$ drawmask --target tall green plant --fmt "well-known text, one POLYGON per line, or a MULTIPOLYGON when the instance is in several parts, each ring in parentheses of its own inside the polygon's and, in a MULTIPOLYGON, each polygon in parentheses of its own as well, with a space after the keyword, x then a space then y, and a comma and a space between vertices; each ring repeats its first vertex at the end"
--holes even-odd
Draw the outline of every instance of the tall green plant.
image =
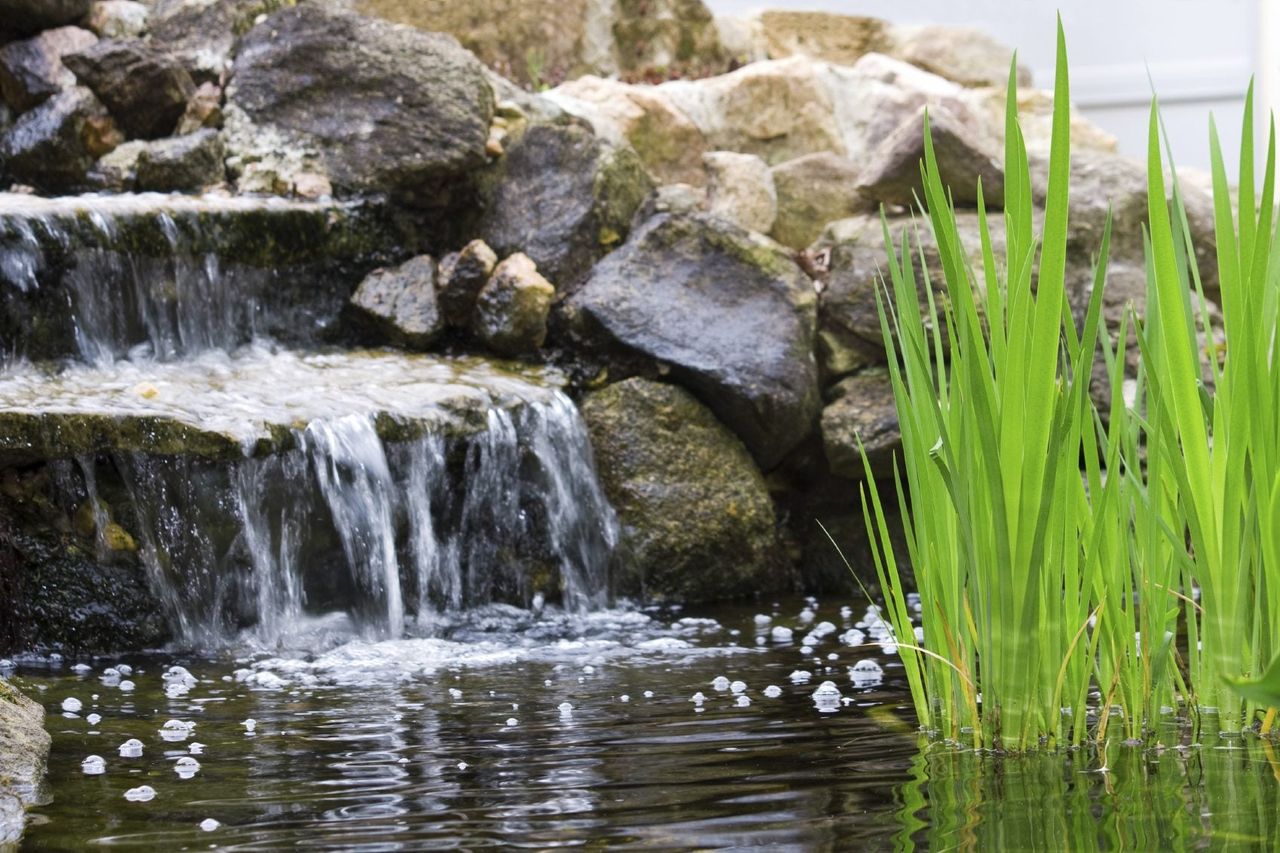
MULTIPOLYGON (((997 254, 980 186, 978 196, 982 270, 971 268, 934 153, 926 116, 923 205, 938 255, 947 298, 941 307, 928 288, 927 308, 920 311, 909 242, 888 259, 887 301, 877 298, 903 440, 901 467, 895 481, 909 553, 922 602, 923 646, 899 645, 921 725, 976 746, 1025 750, 1044 743, 1080 742, 1086 736, 1089 687, 1097 686, 1107 709, 1118 706, 1130 734, 1139 734, 1153 702, 1169 697, 1165 608, 1149 621, 1133 604, 1147 594, 1163 601, 1165 574, 1150 570, 1132 540, 1133 517, 1155 541, 1163 541, 1152 511, 1134 511, 1143 501, 1141 480, 1109 475, 1137 457, 1138 438, 1119 401, 1119 361, 1103 341, 1116 391, 1109 432, 1097 420, 1088 393, 1099 329, 1110 225, 1105 230, 1083 326, 1078 327, 1066 297, 1065 275, 1069 186, 1069 93, 1065 39, 1059 22, 1053 122, 1043 229, 1036 237, 1029 162, 1017 115, 1016 77, 1011 69, 1006 114, 1004 252, 997 254)), ((890 621, 901 630, 909 623, 905 588, 894 556, 881 496, 868 464, 863 506, 890 621)), ((920 252, 920 275, 929 276, 920 252)))

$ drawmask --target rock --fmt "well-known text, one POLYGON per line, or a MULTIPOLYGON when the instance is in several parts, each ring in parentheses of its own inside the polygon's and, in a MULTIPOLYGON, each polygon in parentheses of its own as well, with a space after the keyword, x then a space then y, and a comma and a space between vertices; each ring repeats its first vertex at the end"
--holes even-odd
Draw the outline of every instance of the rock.
POLYGON ((535 353, 545 341, 551 302, 555 295, 555 287, 538 272, 534 263, 527 255, 518 252, 497 264, 489 280, 477 295, 473 319, 473 331, 486 347, 501 355, 514 356, 535 353))
POLYGON ((808 59, 796 58, 751 64, 728 74, 696 81, 676 80, 657 86, 658 93, 690 119, 704 137, 708 148, 755 154, 771 165, 813 152, 831 150, 843 153, 845 149, 835 114, 835 104, 817 65, 808 59))
MULTIPOLYGON (((878 214, 864 214, 831 224, 814 248, 830 251, 829 270, 819 309, 818 351, 825 378, 837 378, 885 361, 885 353, 875 295, 883 274, 887 277, 887 251, 884 244, 882 220, 878 214)), ((945 282, 928 222, 904 214, 888 218, 889 232, 898 254, 904 235, 910 235, 911 255, 922 311, 928 311, 928 295, 919 269, 918 248, 923 250, 933 291, 940 294, 945 290, 945 282)), ((962 244, 976 270, 981 270, 981 245, 976 211, 959 210, 956 218, 962 244)), ((996 215, 988 218, 994 248, 998 257, 1003 251, 1004 218, 996 215)))
POLYGON ((669 102, 660 89, 587 75, 546 92, 544 96, 567 112, 588 122, 596 133, 614 145, 630 144, 657 183, 683 182, 700 185, 705 179, 702 164, 706 143, 699 129, 679 110, 669 102))
MULTIPOLYGON (((1031 156, 1047 159, 1051 142, 1053 103, 1051 90, 1020 89, 1018 93, 1019 121, 1026 146, 1031 156)), ((970 106, 986 116, 980 123, 990 129, 1001 151, 1004 145, 1004 118, 1006 110, 1006 89, 1002 87, 966 90, 965 99, 970 106)), ((1117 139, 1088 120, 1073 106, 1070 113, 1071 148, 1073 153, 1092 152, 1114 154, 1119 150, 1117 139)))
POLYGON ((631 366, 663 371, 699 396, 745 443, 765 471, 777 464, 814 427, 819 407, 813 346, 816 300, 811 281, 777 244, 713 218, 660 214, 639 227, 624 246, 601 261, 580 289, 565 301, 571 331, 582 343, 622 369, 631 366))
POLYGON ((227 123, 230 164, 243 190, 257 179, 290 185, 299 171, 326 175, 338 193, 393 191, 405 202, 431 204, 440 191, 486 161, 485 146, 493 113, 492 93, 480 63, 450 38, 309 5, 283 9, 256 26, 240 41, 228 94, 227 123), (280 159, 281 153, 291 151, 296 160, 280 159))
POLYGON ((712 214, 749 230, 767 234, 773 226, 777 213, 777 195, 769 168, 758 156, 718 150, 704 155, 703 162, 709 176, 707 201, 708 211, 712 214))
POLYGON ((623 588, 643 584, 644 594, 682 602, 713 601, 778 588, 786 578, 777 572, 781 559, 773 507, 763 478, 742 443, 698 400, 681 388, 634 377, 589 394, 582 403, 600 479, 623 528, 619 551, 627 573, 638 577, 623 588))
MULTIPOLYGON (((1004 207, 1003 165, 994 141, 972 112, 943 106, 929 109, 930 130, 939 173, 956 206, 977 206, 977 185, 981 182, 985 204, 989 210, 1004 207)), ((873 152, 861 178, 859 190, 865 197, 884 204, 912 207, 924 196, 921 174, 921 164, 924 158, 924 107, 903 121, 873 152)))
POLYGON ((484 241, 476 239, 470 242, 458 252, 449 254, 441 261, 437 275, 438 297, 441 311, 447 323, 458 328, 469 328, 478 295, 491 276, 497 263, 497 255, 484 241))
POLYGON ((135 0, 97 0, 92 4, 84 25, 102 38, 138 38, 146 31, 149 11, 147 6, 135 0))
POLYGON ((640 224, 658 213, 688 214, 707 211, 707 188, 680 183, 661 186, 655 189, 636 212, 635 221, 640 224))
POLYGON ((12 179, 52 192, 72 191, 83 185, 87 173, 97 158, 115 148, 123 139, 106 109, 88 89, 77 86, 52 97, 34 109, 21 115, 0 142, 0 163, 12 179))
POLYGON ((231 67, 231 56, 236 39, 249 30, 259 16, 269 14, 291 4, 286 0, 154 0, 147 24, 150 39, 178 58, 197 82, 219 83, 231 67))
POLYGON ((855 480, 865 479, 865 471, 859 450, 859 438, 865 447, 874 477, 892 476, 894 455, 901 452, 901 439, 891 381, 887 368, 872 368, 841 380, 829 392, 831 400, 822 412, 821 427, 824 450, 832 473, 837 476, 855 480))
POLYGON ((51 737, 43 728, 44 710, 38 703, 26 697, 0 675, 0 845, 16 845, 21 836, 25 822, 25 808, 40 801, 47 757, 51 744, 51 737))
POLYGON ((222 90, 211 82, 201 83, 189 101, 185 111, 176 128, 176 134, 181 135, 192 133, 202 128, 217 128, 222 125, 223 117, 221 106, 222 90))
POLYGON ((98 40, 91 32, 71 25, 45 31, 29 39, 9 43, 0 48, 0 94, 13 113, 21 113, 33 108, 50 97, 75 85, 77 79, 61 62, 63 56, 91 46, 98 40))
POLYGON ((564 289, 580 281, 598 258, 625 239, 633 215, 653 185, 633 150, 612 147, 581 127, 534 125, 511 147, 491 178, 492 184, 486 191, 487 207, 479 226, 480 236, 501 256, 523 251, 534 261, 540 271, 564 289))
POLYGON ((99 158, 86 177, 86 184, 95 190, 113 192, 131 192, 136 189, 138 161, 143 151, 147 149, 149 143, 143 140, 125 142, 99 158))
POLYGON ((717 70, 726 62, 712 17, 701 0, 565 0, 534 2, 526 0, 352 0, 355 11, 426 30, 450 33, 496 72, 534 91, 588 74, 638 76, 658 72, 675 76, 717 70))
POLYGON ((778 59, 796 55, 802 55, 842 65, 852 65, 865 54, 872 52, 886 52, 892 43, 887 22, 877 18, 821 12, 787 11, 766 11, 756 17, 770 58, 778 59))
POLYGON ((224 181, 225 177, 223 144, 216 130, 203 129, 191 134, 152 142, 141 152, 136 165, 137 188, 142 191, 175 192, 199 192, 224 181))
POLYGON ((64 62, 82 84, 91 89, 105 104, 120 127, 130 138, 153 139, 170 135, 196 89, 188 73, 172 56, 138 41, 109 39, 100 41, 88 49, 66 56, 64 62))
POLYGON ((432 257, 422 254, 394 268, 376 270, 364 278, 351 299, 351 305, 360 317, 382 340, 413 349, 426 350, 436 341, 443 329, 443 321, 437 303, 435 283, 437 264, 432 257))
POLYGON ((17 35, 32 35, 41 31, 75 23, 82 19, 89 10, 90 0, 0 0, 0 27, 17 35))
POLYGON ((771 232, 772 237, 785 245, 798 249, 806 248, 819 237, 826 224, 868 210, 870 206, 857 190, 860 171, 851 161, 834 153, 824 152, 804 156, 773 167, 772 176, 777 195, 777 217, 771 232))
MULTIPOLYGON (((892 47, 886 52, 938 75, 968 87, 996 87, 1002 90, 1007 84, 1015 51, 976 27, 925 25, 906 27, 894 27, 891 34, 892 47)), ((1031 86, 1030 70, 1020 63, 1017 70, 1017 80, 1020 87, 1031 86)))

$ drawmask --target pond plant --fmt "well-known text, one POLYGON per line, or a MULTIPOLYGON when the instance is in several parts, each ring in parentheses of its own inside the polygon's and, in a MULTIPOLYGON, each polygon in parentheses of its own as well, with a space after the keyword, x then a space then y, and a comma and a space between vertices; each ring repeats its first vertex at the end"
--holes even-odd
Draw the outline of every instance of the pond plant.
MULTIPOLYGON (((1251 91, 1246 108, 1235 211, 1216 132, 1211 128, 1223 353, 1199 345, 1214 339, 1176 175, 1166 183, 1157 104, 1152 102, 1148 166, 1147 293, 1142 316, 1131 312, 1110 332, 1101 318, 1111 223, 1102 230, 1088 302, 1078 314, 1067 298, 1065 272, 1070 186, 1069 90, 1065 39, 1059 23, 1052 134, 1042 220, 1035 208, 1027 150, 1018 122, 1015 72, 1010 74, 1006 113, 1003 247, 978 187, 979 248, 962 245, 952 204, 934 153, 926 116, 919 239, 929 229, 945 289, 917 288, 917 277, 929 281, 923 238, 890 249, 878 305, 903 438, 894 483, 910 565, 920 597, 921 641, 898 644, 920 725, 948 740, 1011 752, 1105 740, 1117 731, 1128 741, 1142 740, 1173 714, 1216 714, 1216 730, 1238 733, 1257 724, 1270 732, 1280 694, 1280 538, 1280 340, 1276 336, 1280 267, 1274 263, 1274 129, 1259 194, 1255 194, 1251 91), (1108 411, 1098 412, 1089 392, 1099 357, 1111 392, 1108 411), (1141 352, 1136 382, 1126 383, 1120 348, 1132 338, 1141 352)), ((862 503, 890 624, 910 625, 906 569, 896 559, 883 497, 868 465, 862 503)))

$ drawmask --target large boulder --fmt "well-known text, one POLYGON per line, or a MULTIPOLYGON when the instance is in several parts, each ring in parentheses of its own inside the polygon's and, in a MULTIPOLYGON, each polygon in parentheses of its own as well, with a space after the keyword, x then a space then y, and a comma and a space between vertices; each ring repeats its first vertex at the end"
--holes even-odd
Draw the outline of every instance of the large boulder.
POLYGON ((572 333, 604 359, 622 368, 669 372, 672 378, 695 393, 742 439, 765 471, 776 465, 816 425, 819 403, 813 345, 816 299, 812 283, 786 252, 772 242, 713 217, 660 214, 645 222, 622 247, 597 264, 590 277, 564 304, 572 333))
POLYGON ((169 135, 185 111, 188 101, 195 92, 195 85, 184 67, 165 52, 135 40, 106 39, 78 52, 64 57, 64 64, 73 71, 78 80, 94 92, 108 108, 122 130, 131 138, 154 139, 169 135))
POLYGON ((804 156, 773 167, 772 173, 777 199, 777 216, 770 234, 776 240, 795 249, 803 249, 818 238, 827 224, 869 209, 870 205, 859 192, 857 186, 861 173, 857 166, 846 158, 829 151, 804 156))
POLYGON ((86 48, 98 41, 93 33, 78 27, 67 26, 45 31, 32 38, 9 43, 0 48, 0 94, 10 109, 16 113, 26 112, 56 94, 75 85, 76 78, 61 62, 63 56, 86 48))
POLYGON ((389 191, 410 202, 431 205, 440 191, 486 161, 485 148, 493 112, 493 95, 481 64, 447 35, 426 32, 308 4, 278 11, 246 34, 238 46, 228 98, 227 121, 231 164, 240 177, 242 187, 270 171, 272 179, 289 186, 298 173, 310 171, 326 175, 337 192, 389 191), (291 164, 279 160, 282 151, 292 151, 302 165, 287 175, 291 164))
POLYGON ((666 98, 661 89, 593 76, 584 76, 544 93, 544 97, 567 112, 588 122, 596 133, 614 145, 630 144, 656 181, 663 184, 679 182, 701 185, 704 180, 701 157, 706 150, 706 142, 700 130, 666 98))
POLYGON ((581 280, 595 261, 625 238, 634 212, 651 190, 651 181, 632 149, 611 146, 581 126, 532 125, 512 146, 490 178, 485 192, 487 208, 479 225, 480 236, 501 256, 523 251, 543 273, 563 289, 581 280))
POLYGON ((891 475, 895 452, 900 455, 901 440, 891 380, 886 368, 872 368, 839 381, 826 395, 831 399, 822 412, 821 428, 824 451, 832 474, 846 479, 861 480, 866 475, 859 446, 865 448, 873 475, 878 478, 891 475))
POLYGON ((375 270, 363 279, 350 301, 353 311, 363 324, 383 341, 414 349, 429 349, 443 331, 443 319, 437 303, 436 286, 437 263, 431 256, 423 255, 411 259, 395 268, 375 270))
POLYGON ((704 163, 708 176, 707 208, 711 214, 744 228, 767 234, 774 225, 778 208, 778 199, 770 169, 764 161, 754 155, 723 151, 705 153, 704 163))
POLYGON ((477 295, 473 317, 473 331, 484 345, 500 355, 515 356, 534 354, 543 345, 547 332, 547 322, 555 289, 538 271, 533 261, 524 253, 516 253, 497 264, 489 280, 477 295))
POLYGON ((138 189, 143 191, 195 193, 222 183, 225 177, 223 144, 216 130, 204 129, 188 135, 159 140, 150 143, 141 151, 136 163, 136 181, 138 189))
POLYGON ((450 33, 496 72, 534 90, 587 74, 637 76, 657 71, 675 75, 721 70, 726 63, 713 18, 701 0, 468 0, 348 0, 356 11, 426 30, 450 33))
POLYGON ((0 28, 18 35, 30 35, 48 29, 76 23, 85 16, 89 9, 91 0, 0 0, 0 28))
POLYGON ((86 175, 97 159, 117 146, 123 139, 106 109, 88 89, 77 86, 52 97, 21 116, 0 140, 0 165, 10 178, 50 192, 74 191, 84 185, 86 175))
MULTIPOLYGON (((999 152, 993 139, 972 110, 940 107, 928 111, 930 133, 940 179, 957 206, 976 206, 977 188, 981 182, 984 203, 990 209, 1004 207, 1004 176, 999 152)), ((904 120, 872 153, 859 182, 859 191, 865 197, 886 205, 913 206, 924 197, 920 162, 925 158, 924 133, 925 107, 904 120)))
POLYGON ((587 395, 582 405, 601 482, 623 528, 619 549, 627 574, 622 588, 634 587, 638 580, 647 595, 684 602, 712 601, 779 588, 785 582, 773 508, 765 482, 742 443, 709 410, 683 388, 634 377, 587 395))
POLYGON ((41 706, 18 691, 4 677, 0 675, 0 844, 6 848, 20 840, 25 822, 25 808, 39 801, 42 788, 47 756, 51 745, 51 737, 43 728, 44 712, 41 706))

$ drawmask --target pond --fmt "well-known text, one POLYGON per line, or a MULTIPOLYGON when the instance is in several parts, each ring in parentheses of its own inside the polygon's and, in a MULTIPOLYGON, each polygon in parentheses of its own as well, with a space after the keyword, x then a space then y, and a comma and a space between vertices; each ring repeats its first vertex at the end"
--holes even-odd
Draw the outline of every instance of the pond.
POLYGON ((924 739, 917 733, 900 667, 883 648, 867 603, 791 599, 701 610, 617 609, 581 617, 492 606, 440 624, 434 638, 376 642, 352 640, 341 617, 316 618, 294 644, 308 652, 137 655, 88 661, 20 658, 12 675, 48 710, 50 801, 33 812, 23 849, 73 851, 95 844, 127 849, 270 849, 413 850, 442 848, 801 849, 1136 849, 1259 846, 1273 843, 1280 820, 1280 763, 1268 742, 1210 737, 1196 747, 1171 729, 1160 746, 1127 746, 1024 757, 998 757, 924 739))

